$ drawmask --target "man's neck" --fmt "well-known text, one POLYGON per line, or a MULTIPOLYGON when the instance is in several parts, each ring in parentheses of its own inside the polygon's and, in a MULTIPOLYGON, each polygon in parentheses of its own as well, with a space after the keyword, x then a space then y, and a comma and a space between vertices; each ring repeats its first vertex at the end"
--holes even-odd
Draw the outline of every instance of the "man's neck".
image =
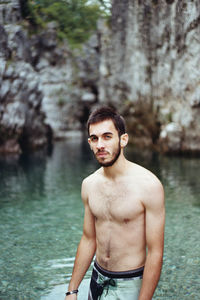
POLYGON ((128 167, 128 161, 124 156, 122 152, 117 160, 112 166, 108 167, 103 167, 104 176, 105 176, 110 179, 116 179, 126 173, 126 171, 128 167))

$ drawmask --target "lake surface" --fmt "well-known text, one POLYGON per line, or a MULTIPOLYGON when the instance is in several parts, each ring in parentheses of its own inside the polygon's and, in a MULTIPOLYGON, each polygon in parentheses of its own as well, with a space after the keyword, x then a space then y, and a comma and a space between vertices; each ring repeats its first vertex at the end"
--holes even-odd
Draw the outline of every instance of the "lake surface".
MULTIPOLYGON (((18 158, 12 156, 0 157, 0 293, 0 300, 63 300, 72 269, 76 248, 82 233, 83 213, 83 207, 80 196, 81 181, 98 167, 87 145, 80 140, 73 139, 67 142, 60 142, 55 144, 52 150, 47 152, 43 151, 28 155, 24 155, 18 158)), ((154 299, 176 299, 180 300, 187 299, 200 299, 200 182, 200 158, 188 158, 166 157, 149 152, 136 152, 133 148, 129 147, 126 152, 127 157, 154 172, 164 184, 166 197, 166 221, 164 262, 162 274, 154 299)), ((78 299, 87 300, 87 290, 91 269, 89 269, 82 284, 78 299)))

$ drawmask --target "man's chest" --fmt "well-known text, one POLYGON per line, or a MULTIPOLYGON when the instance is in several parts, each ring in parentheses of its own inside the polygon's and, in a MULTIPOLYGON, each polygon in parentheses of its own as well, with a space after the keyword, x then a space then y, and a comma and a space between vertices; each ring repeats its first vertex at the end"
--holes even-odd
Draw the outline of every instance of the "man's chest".
POLYGON ((98 188, 92 189, 89 195, 89 205, 92 212, 94 216, 98 219, 112 220, 119 222, 124 222, 124 220, 133 220, 135 219, 144 212, 144 210, 141 199, 142 195, 136 187, 135 188, 129 184, 121 184, 117 185, 100 185, 98 188))

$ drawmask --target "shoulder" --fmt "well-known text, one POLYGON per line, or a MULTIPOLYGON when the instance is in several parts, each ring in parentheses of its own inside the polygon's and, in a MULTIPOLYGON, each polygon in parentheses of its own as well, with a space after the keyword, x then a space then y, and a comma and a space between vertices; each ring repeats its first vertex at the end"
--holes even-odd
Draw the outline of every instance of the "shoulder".
POLYGON ((151 174, 147 176, 146 180, 145 189, 144 203, 147 209, 148 208, 160 208, 164 207, 164 189, 162 184, 158 178, 153 174, 151 172, 151 174))
POLYGON ((135 178, 135 176, 142 179, 143 183, 148 187, 148 186, 151 187, 153 186, 158 187, 162 187, 162 185, 160 181, 156 175, 154 174, 149 170, 137 164, 133 163, 131 165, 132 172, 134 176, 135 178))
POLYGON ((100 180, 101 174, 101 168, 95 171, 95 172, 91 174, 83 180, 82 184, 82 188, 88 188, 92 185, 93 186, 96 182, 100 180))
POLYGON ((163 186, 161 182, 158 178, 157 176, 147 169, 139 165, 135 164, 134 164, 133 168, 135 168, 136 176, 138 179, 144 192, 144 204, 146 205, 161 202, 159 203, 163 203, 164 201, 164 190, 163 186))
POLYGON ((93 189, 93 188, 99 181, 101 177, 101 169, 98 169, 98 170, 91 174, 82 181, 82 184, 81 193, 83 201, 87 201, 85 200, 88 199, 89 192, 93 189))
POLYGON ((164 197, 164 189, 162 184, 158 178, 153 174, 151 173, 146 179, 146 189, 147 193, 149 192, 150 197, 159 198, 164 197))

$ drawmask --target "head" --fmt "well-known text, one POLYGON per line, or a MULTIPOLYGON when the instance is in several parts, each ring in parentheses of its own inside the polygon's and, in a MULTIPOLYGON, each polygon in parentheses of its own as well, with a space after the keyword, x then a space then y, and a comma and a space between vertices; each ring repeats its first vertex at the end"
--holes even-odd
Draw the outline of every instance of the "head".
POLYGON ((87 124, 88 136, 90 133, 89 134, 90 125, 93 124, 98 123, 107 120, 112 120, 113 123, 115 127, 118 132, 119 137, 126 132, 125 126, 125 122, 122 116, 119 115, 117 111, 110 107, 104 106, 99 108, 98 108, 91 113, 88 119, 87 124))
POLYGON ((102 166, 107 167, 112 166, 118 159, 121 153, 122 148, 124 148, 128 141, 128 136, 125 132, 125 123, 123 118, 113 109, 109 107, 105 107, 98 108, 90 114, 87 124, 88 132, 89 136, 88 141, 90 145, 91 149, 94 153, 98 161, 102 166))

